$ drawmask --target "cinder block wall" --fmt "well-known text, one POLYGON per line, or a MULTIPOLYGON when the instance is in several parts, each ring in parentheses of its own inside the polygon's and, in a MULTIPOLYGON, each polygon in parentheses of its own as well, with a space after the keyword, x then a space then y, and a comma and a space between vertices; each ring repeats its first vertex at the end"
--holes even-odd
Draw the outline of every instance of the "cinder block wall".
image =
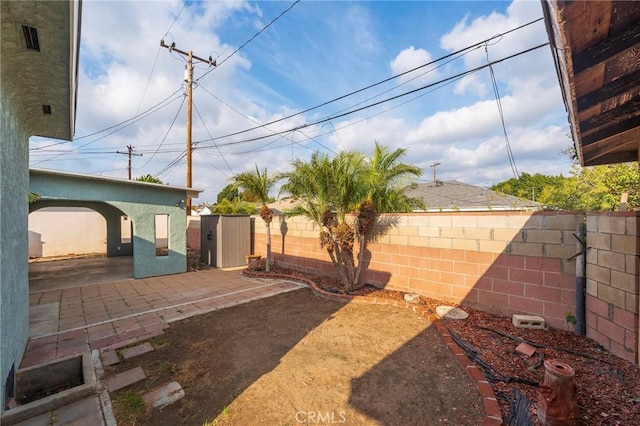
POLYGON ((196 250, 200 250, 201 246, 201 222, 199 216, 187 216, 187 247, 196 250))
POLYGON ((587 246, 591 248, 587 253, 586 275, 587 289, 586 303, 587 313, 586 323, 587 327, 587 335, 618 356, 633 362, 638 362, 638 323, 639 295, 638 276, 639 267, 638 256, 640 252, 638 233, 638 223, 640 216, 638 212, 609 212, 605 213, 588 213, 587 218, 587 246))
MULTIPOLYGON (((566 328, 566 312, 575 312, 575 262, 567 259, 576 253, 576 240, 573 234, 584 218, 582 213, 546 212, 457 212, 443 213, 410 214, 398 216, 398 224, 375 243, 369 245, 368 267, 363 275, 363 281, 385 288, 414 292, 430 297, 506 314, 523 313, 543 316, 549 325, 558 328, 566 328)), ((283 221, 276 218, 272 224, 272 252, 277 265, 310 272, 334 273, 327 253, 320 249, 317 227, 303 218, 296 217, 283 221)), ((255 254, 265 254, 265 232, 263 226, 255 226, 255 254)), ((256 223, 262 222, 258 216, 256 223)))

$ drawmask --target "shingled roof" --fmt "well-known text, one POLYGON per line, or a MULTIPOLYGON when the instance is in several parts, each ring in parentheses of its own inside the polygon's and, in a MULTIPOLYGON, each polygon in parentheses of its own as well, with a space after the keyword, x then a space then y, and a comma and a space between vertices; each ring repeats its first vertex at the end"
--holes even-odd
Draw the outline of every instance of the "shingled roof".
POLYGON ((437 183, 426 183, 404 189, 408 196, 421 199, 427 208, 423 211, 493 211, 498 210, 505 211, 538 210, 542 209, 542 204, 493 191, 482 187, 467 184, 457 181, 437 181, 437 183))

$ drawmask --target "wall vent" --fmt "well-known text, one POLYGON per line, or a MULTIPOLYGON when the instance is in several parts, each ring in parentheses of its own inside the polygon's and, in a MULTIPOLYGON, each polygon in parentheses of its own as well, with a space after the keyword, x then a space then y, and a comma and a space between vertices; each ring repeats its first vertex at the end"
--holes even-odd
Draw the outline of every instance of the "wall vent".
POLYGON ((42 105, 43 114, 47 115, 51 115, 52 113, 51 105, 42 105))
POLYGON ((37 29, 33 27, 26 25, 22 25, 23 34, 25 39, 27 49, 31 50, 40 51, 37 29))

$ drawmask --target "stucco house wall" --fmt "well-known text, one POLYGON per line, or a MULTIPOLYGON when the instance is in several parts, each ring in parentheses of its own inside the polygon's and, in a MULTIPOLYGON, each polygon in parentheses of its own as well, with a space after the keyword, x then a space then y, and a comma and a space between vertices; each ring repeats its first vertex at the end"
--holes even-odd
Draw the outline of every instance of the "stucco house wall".
POLYGON ((15 391, 13 371, 18 370, 28 337, 28 227, 27 223, 29 182, 28 162, 29 136, 41 136, 70 140, 74 131, 77 66, 81 4, 78 0, 52 2, 36 1, 0 1, 0 120, 0 262, 2 266, 0 276, 0 415, 4 410, 6 398, 15 391), (38 49, 30 49, 23 35, 23 24, 38 31, 38 49))

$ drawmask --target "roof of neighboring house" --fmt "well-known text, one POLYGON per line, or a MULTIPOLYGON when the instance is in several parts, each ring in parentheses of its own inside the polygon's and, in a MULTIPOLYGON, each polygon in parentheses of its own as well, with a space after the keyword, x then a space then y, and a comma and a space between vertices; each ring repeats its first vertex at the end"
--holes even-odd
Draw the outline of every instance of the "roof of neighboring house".
POLYGON ((640 1, 572 1, 544 0, 542 5, 553 56, 565 104, 568 113, 573 138, 580 163, 587 166, 634 161, 638 159, 638 148, 640 141, 640 46, 640 1))
POLYGON ((405 194, 411 197, 421 199, 427 208, 423 211, 457 211, 528 210, 540 210, 543 206, 539 203, 496 192, 482 187, 467 184, 457 181, 437 181, 437 183, 428 183, 420 184, 415 187, 409 187, 405 189, 405 194))

